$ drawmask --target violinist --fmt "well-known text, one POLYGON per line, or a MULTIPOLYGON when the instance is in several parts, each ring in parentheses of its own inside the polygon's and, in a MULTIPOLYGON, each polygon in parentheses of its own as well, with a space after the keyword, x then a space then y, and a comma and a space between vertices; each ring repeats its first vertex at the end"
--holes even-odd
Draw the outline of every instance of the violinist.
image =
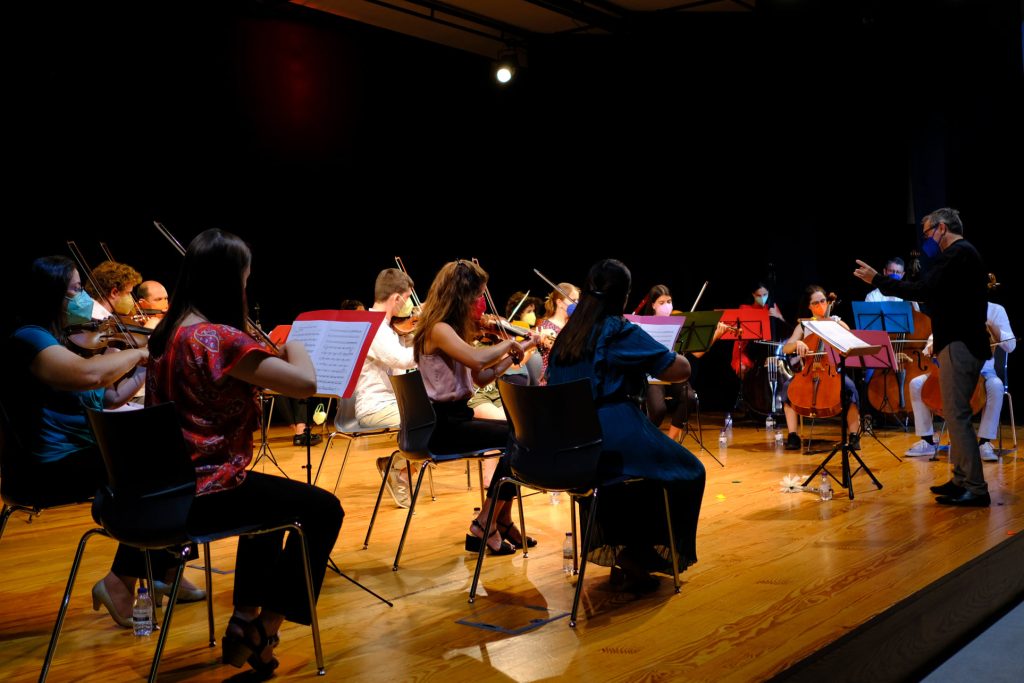
POLYGON ((958 211, 943 207, 927 215, 922 222, 922 249, 932 260, 927 270, 914 283, 888 279, 859 259, 853 274, 886 294, 924 303, 931 318, 935 351, 938 357, 943 410, 950 431, 953 477, 948 483, 930 487, 940 505, 987 507, 991 502, 981 463, 980 451, 973 425, 970 401, 985 361, 991 356, 990 340, 986 332, 988 276, 979 251, 963 237, 964 228, 958 211))
POLYGON ((108 260, 100 263, 91 271, 91 279, 87 278, 86 290, 95 302, 92 318, 102 319, 114 314, 118 315, 126 322, 142 323, 132 319, 137 312, 135 300, 132 295, 133 288, 142 282, 142 277, 134 268, 122 263, 108 260))
POLYGON ((567 322, 576 306, 575 302, 579 297, 579 289, 570 283, 562 282, 548 295, 544 302, 545 316, 537 325, 537 330, 540 335, 540 341, 538 345, 538 351, 542 359, 542 378, 546 376, 548 361, 548 355, 558 334, 567 322))
MULTIPOLYGON (((112 408, 124 404, 140 386, 149 355, 145 347, 82 357, 65 347, 66 329, 70 324, 87 322, 92 318, 93 301, 82 287, 80 275, 73 262, 62 255, 35 259, 27 279, 20 325, 6 342, 2 404, 8 414, 14 437, 22 444, 29 459, 21 473, 58 500, 84 500, 94 495, 98 487, 106 481, 106 471, 85 413, 85 408, 112 408)), ((130 548, 119 548, 109 576, 95 585, 92 592, 95 610, 103 603, 116 623, 130 629, 132 597, 136 580, 145 571, 141 553, 130 548)), ((198 589, 184 582, 185 592, 198 589)))
MULTIPOLYGON (((986 400, 978 430, 978 442, 981 461, 998 462, 998 457, 990 442, 998 437, 999 422, 1003 401, 1004 385, 996 372, 994 358, 989 358, 983 366, 980 374, 984 381, 986 400)), ((929 377, 926 373, 910 381, 910 394, 915 420, 915 434, 921 438, 904 453, 908 457, 934 456, 938 447, 934 443, 933 415, 922 397, 923 386, 929 377)), ((987 317, 986 326, 993 345, 1001 348, 1008 354, 1015 350, 1016 342, 1004 307, 990 301, 987 306, 987 317)), ((933 342, 931 338, 922 353, 927 356, 932 355, 933 342)))
MULTIPOLYGON (((769 304, 770 294, 768 289, 762 282, 756 282, 751 292, 753 303, 745 303, 740 305, 741 309, 754 309, 767 310, 770 318, 771 332, 771 340, 785 338, 786 331, 778 330, 779 324, 786 322, 776 302, 769 304)), ((750 341, 738 340, 734 343, 731 365, 738 378, 743 379, 748 371, 757 366, 759 360, 763 362, 764 358, 756 359, 750 352, 750 341)), ((788 332, 788 324, 785 328, 788 332)))
MULTIPOLYGON (((813 320, 834 320, 848 330, 849 326, 836 315, 830 315, 830 304, 823 288, 817 285, 809 285, 805 291, 806 306, 809 310, 813 320)), ((846 375, 844 389, 848 394, 850 403, 847 418, 850 448, 859 448, 859 437, 860 423, 858 394, 852 379, 846 375)), ((785 450, 800 450, 801 440, 797 432, 798 426, 798 414, 788 399, 788 390, 793 379, 789 379, 780 390, 787 424, 788 434, 785 444, 785 450)), ((803 323, 797 325, 789 339, 781 349, 784 354, 798 354, 805 363, 811 362, 808 355, 819 352, 818 349, 812 349, 804 341, 806 334, 803 323)), ((825 348, 821 353, 829 353, 825 348)))
MULTIPOLYGON (((487 346, 472 346, 486 307, 484 291, 489 276, 480 266, 470 261, 460 260, 443 265, 432 284, 415 334, 414 351, 427 393, 433 405, 437 420, 429 445, 431 451, 438 453, 454 453, 504 447, 508 439, 508 425, 504 422, 476 419, 466 402, 474 394, 474 386, 486 386, 523 359, 525 352, 537 343, 533 335, 521 343, 510 339, 487 346)), ((465 543, 466 551, 477 552, 484 542, 491 554, 507 555, 526 544, 531 548, 537 541, 524 537, 511 520, 511 500, 515 494, 515 486, 505 486, 496 491, 495 483, 509 471, 506 459, 502 456, 489 488, 487 501, 471 524, 465 543), (494 528, 484 528, 491 506, 495 505, 494 528)))
POLYGON ((149 329, 154 329, 169 308, 169 297, 166 288, 159 282, 152 280, 140 282, 133 290, 133 295, 137 301, 142 314, 146 316, 143 326, 149 329))
MULTIPOLYGON (((687 402, 695 399, 693 390, 688 381, 681 383, 649 384, 645 396, 647 414, 652 423, 659 429, 668 411, 667 398, 672 398, 676 406, 672 416, 668 436, 678 442, 682 437, 687 419, 687 402)), ((667 286, 658 284, 652 287, 636 310, 637 315, 648 316, 671 316, 673 309, 673 301, 671 292, 667 286)))
MULTIPOLYGON (((404 345, 392 324, 394 318, 409 318, 413 311, 412 291, 414 284, 407 274, 396 268, 386 268, 377 275, 374 288, 374 302, 370 310, 384 313, 384 320, 377 330, 360 372, 354 392, 356 417, 361 427, 372 428, 397 428, 400 423, 398 404, 389 379, 392 374, 404 372, 416 367, 412 348, 404 345)), ((398 506, 408 509, 410 502, 410 491, 406 459, 396 456, 386 487, 398 506)), ((388 456, 376 460, 377 470, 383 475, 387 466, 388 456)))
MULTIPOLYGON (((319 594, 330 552, 336 541, 344 514, 337 498, 328 491, 297 481, 246 469, 253 457, 253 431, 259 427, 260 415, 257 386, 296 398, 307 398, 316 391, 316 373, 312 362, 301 342, 289 341, 276 351, 248 330, 245 288, 250 273, 251 251, 238 236, 213 228, 197 235, 186 251, 170 308, 150 339, 151 362, 147 386, 148 406, 173 401, 183 432, 185 446, 195 466, 197 493, 189 513, 188 525, 203 528, 213 520, 220 526, 268 525, 292 518, 301 524, 309 549, 309 565, 315 596, 319 594)), ((279 664, 273 652, 283 620, 309 625, 312 610, 304 588, 305 570, 299 539, 290 533, 286 544, 282 532, 239 538, 235 565, 234 610, 223 638, 223 661, 237 667, 247 662, 261 678, 268 677, 279 664)))

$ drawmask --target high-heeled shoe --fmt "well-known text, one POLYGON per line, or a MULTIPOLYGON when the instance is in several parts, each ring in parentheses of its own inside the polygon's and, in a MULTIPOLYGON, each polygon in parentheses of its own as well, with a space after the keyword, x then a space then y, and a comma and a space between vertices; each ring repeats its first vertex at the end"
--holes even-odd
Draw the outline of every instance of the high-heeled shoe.
POLYGON ((131 617, 124 617, 119 614, 112 598, 109 593, 103 580, 102 579, 92 587, 93 607, 94 611, 99 611, 100 604, 104 605, 112 618, 119 626, 126 628, 133 628, 133 621, 131 617))
MULTIPOLYGON (((518 530, 515 526, 514 522, 509 522, 507 525, 503 526, 499 523, 497 524, 497 528, 502 538, 510 543, 514 549, 522 549, 522 536, 521 532, 519 533, 520 541, 518 542, 510 536, 510 531, 515 528, 518 533, 518 530)), ((527 536, 525 539, 527 548, 537 547, 538 541, 532 537, 527 536)))
POLYGON ((466 534, 465 550, 469 552, 479 552, 482 543, 485 543, 488 555, 508 555, 516 553, 516 549, 508 540, 501 538, 500 533, 496 530, 493 534, 487 535, 485 529, 475 518, 471 523, 472 527, 479 530, 483 536, 479 537, 472 534, 466 534), (485 538, 489 538, 497 535, 501 540, 498 550, 486 543, 485 538))
POLYGON ((280 641, 278 634, 268 635, 262 621, 258 618, 248 621, 233 615, 229 620, 229 628, 234 625, 241 631, 242 635, 227 633, 222 637, 222 662, 238 668, 247 663, 262 678, 268 678, 279 665, 279 660, 271 655, 269 660, 263 660, 263 654, 277 646, 280 641))
MULTIPOLYGON (((205 590, 194 586, 189 588, 181 584, 178 592, 177 601, 180 603, 186 603, 202 601, 207 598, 207 594, 205 590)), ((170 595, 173 584, 154 579, 153 583, 155 593, 161 597, 170 595)))

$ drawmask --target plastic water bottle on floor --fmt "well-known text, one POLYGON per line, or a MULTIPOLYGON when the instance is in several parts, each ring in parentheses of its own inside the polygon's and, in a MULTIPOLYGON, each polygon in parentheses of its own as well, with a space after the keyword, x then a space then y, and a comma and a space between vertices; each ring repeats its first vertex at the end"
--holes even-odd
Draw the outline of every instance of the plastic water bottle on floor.
POLYGON ((774 418, 770 413, 765 420, 765 428, 766 434, 771 434, 774 432, 775 424, 774 418))
POLYGON ((571 575, 574 570, 574 550, 573 535, 571 531, 565 533, 565 539, 562 550, 563 558, 563 572, 567 575, 571 575))
POLYGON ((139 636, 150 636, 153 630, 153 605, 146 587, 140 587, 138 591, 138 595, 133 604, 133 627, 134 635, 139 636))
POLYGON ((551 491, 550 494, 550 501, 552 505, 558 505, 560 502, 561 492, 557 491, 551 491))
POLYGON ((778 448, 782 447, 784 443, 784 438, 782 430, 776 430, 774 435, 774 439, 775 445, 778 448))
POLYGON ((727 446, 728 440, 728 436, 727 431, 724 427, 720 432, 718 442, 719 440, 719 446, 723 448, 727 446))
POLYGON ((726 413, 725 417, 724 426, 724 431, 731 432, 733 425, 733 421, 731 413, 726 413))
POLYGON ((833 492, 830 480, 828 474, 823 471, 821 478, 821 485, 819 491, 821 501, 827 501, 831 500, 833 496, 833 492))

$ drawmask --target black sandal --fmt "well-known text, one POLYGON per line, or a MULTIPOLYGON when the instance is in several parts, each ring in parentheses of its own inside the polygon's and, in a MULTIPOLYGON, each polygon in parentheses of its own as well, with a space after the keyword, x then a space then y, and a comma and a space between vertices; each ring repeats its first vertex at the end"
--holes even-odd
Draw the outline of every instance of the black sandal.
MULTIPOLYGON (((502 527, 501 523, 497 524, 497 528, 503 539, 507 541, 516 549, 522 549, 522 535, 520 531, 520 542, 517 543, 514 539, 510 538, 509 533, 511 529, 515 527, 514 522, 509 522, 506 526, 502 527)), ((536 547, 538 543, 536 539, 526 536, 526 544, 527 548, 531 548, 536 547)))
POLYGON ((495 535, 501 536, 497 529, 493 534, 487 535, 485 529, 475 518, 470 525, 474 528, 479 529, 484 536, 478 537, 472 534, 466 534, 465 550, 469 552, 479 552, 481 541, 485 544, 489 555, 507 555, 514 554, 517 549, 514 545, 504 538, 501 538, 501 544, 497 550, 487 544, 485 539, 495 535))
POLYGON ((240 669, 253 652, 251 644, 245 638, 245 632, 250 622, 234 615, 229 618, 229 627, 235 625, 241 630, 242 636, 226 633, 222 639, 222 662, 240 669))
POLYGON ((273 649, 280 641, 278 634, 268 636, 261 620, 257 618, 250 622, 260 640, 246 660, 254 671, 264 677, 268 677, 279 667, 279 660, 271 655, 270 661, 263 661, 262 654, 269 649, 273 649))

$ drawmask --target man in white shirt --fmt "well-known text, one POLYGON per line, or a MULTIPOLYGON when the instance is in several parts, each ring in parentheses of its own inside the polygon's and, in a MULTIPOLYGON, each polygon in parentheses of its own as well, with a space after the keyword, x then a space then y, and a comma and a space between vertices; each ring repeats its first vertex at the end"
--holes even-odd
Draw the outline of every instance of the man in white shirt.
MULTIPOLYGON (((398 427, 400 423, 397 401, 389 377, 396 371, 408 370, 416 367, 413 348, 404 346, 391 325, 391 317, 408 317, 412 311, 412 281, 407 274, 396 268, 389 268, 380 272, 375 282, 374 303, 370 310, 386 314, 372 342, 359 376, 355 390, 355 414, 361 427, 398 427)), ((399 506, 409 507, 409 488, 407 479, 406 460, 396 456, 387 488, 399 506)), ((388 460, 384 457, 378 459, 377 465, 382 474, 388 460)))
MULTIPOLYGON (((991 462, 998 461, 998 456, 990 442, 998 437, 1000 415, 1003 402, 1004 385, 996 373, 994 356, 985 361, 981 371, 981 379, 985 382, 986 400, 978 430, 980 456, 983 461, 991 462)), ((933 436, 933 415, 922 399, 922 387, 928 375, 921 375, 910 382, 911 401, 915 417, 915 433, 921 438, 906 451, 905 456, 933 456, 937 449, 933 436)), ((986 326, 993 343, 1008 354, 1015 350, 1016 343, 1005 308, 1001 305, 988 302, 986 326)), ((924 351, 927 356, 931 353, 931 340, 924 351)))
MULTIPOLYGON (((887 261, 883 271, 883 275, 891 279, 898 280, 902 280, 905 272, 905 264, 902 258, 898 257, 893 257, 887 261)), ((865 302, 898 302, 904 300, 898 297, 883 295, 877 287, 865 296, 865 302)), ((916 302, 912 302, 913 308, 919 311, 919 307, 916 302)))

